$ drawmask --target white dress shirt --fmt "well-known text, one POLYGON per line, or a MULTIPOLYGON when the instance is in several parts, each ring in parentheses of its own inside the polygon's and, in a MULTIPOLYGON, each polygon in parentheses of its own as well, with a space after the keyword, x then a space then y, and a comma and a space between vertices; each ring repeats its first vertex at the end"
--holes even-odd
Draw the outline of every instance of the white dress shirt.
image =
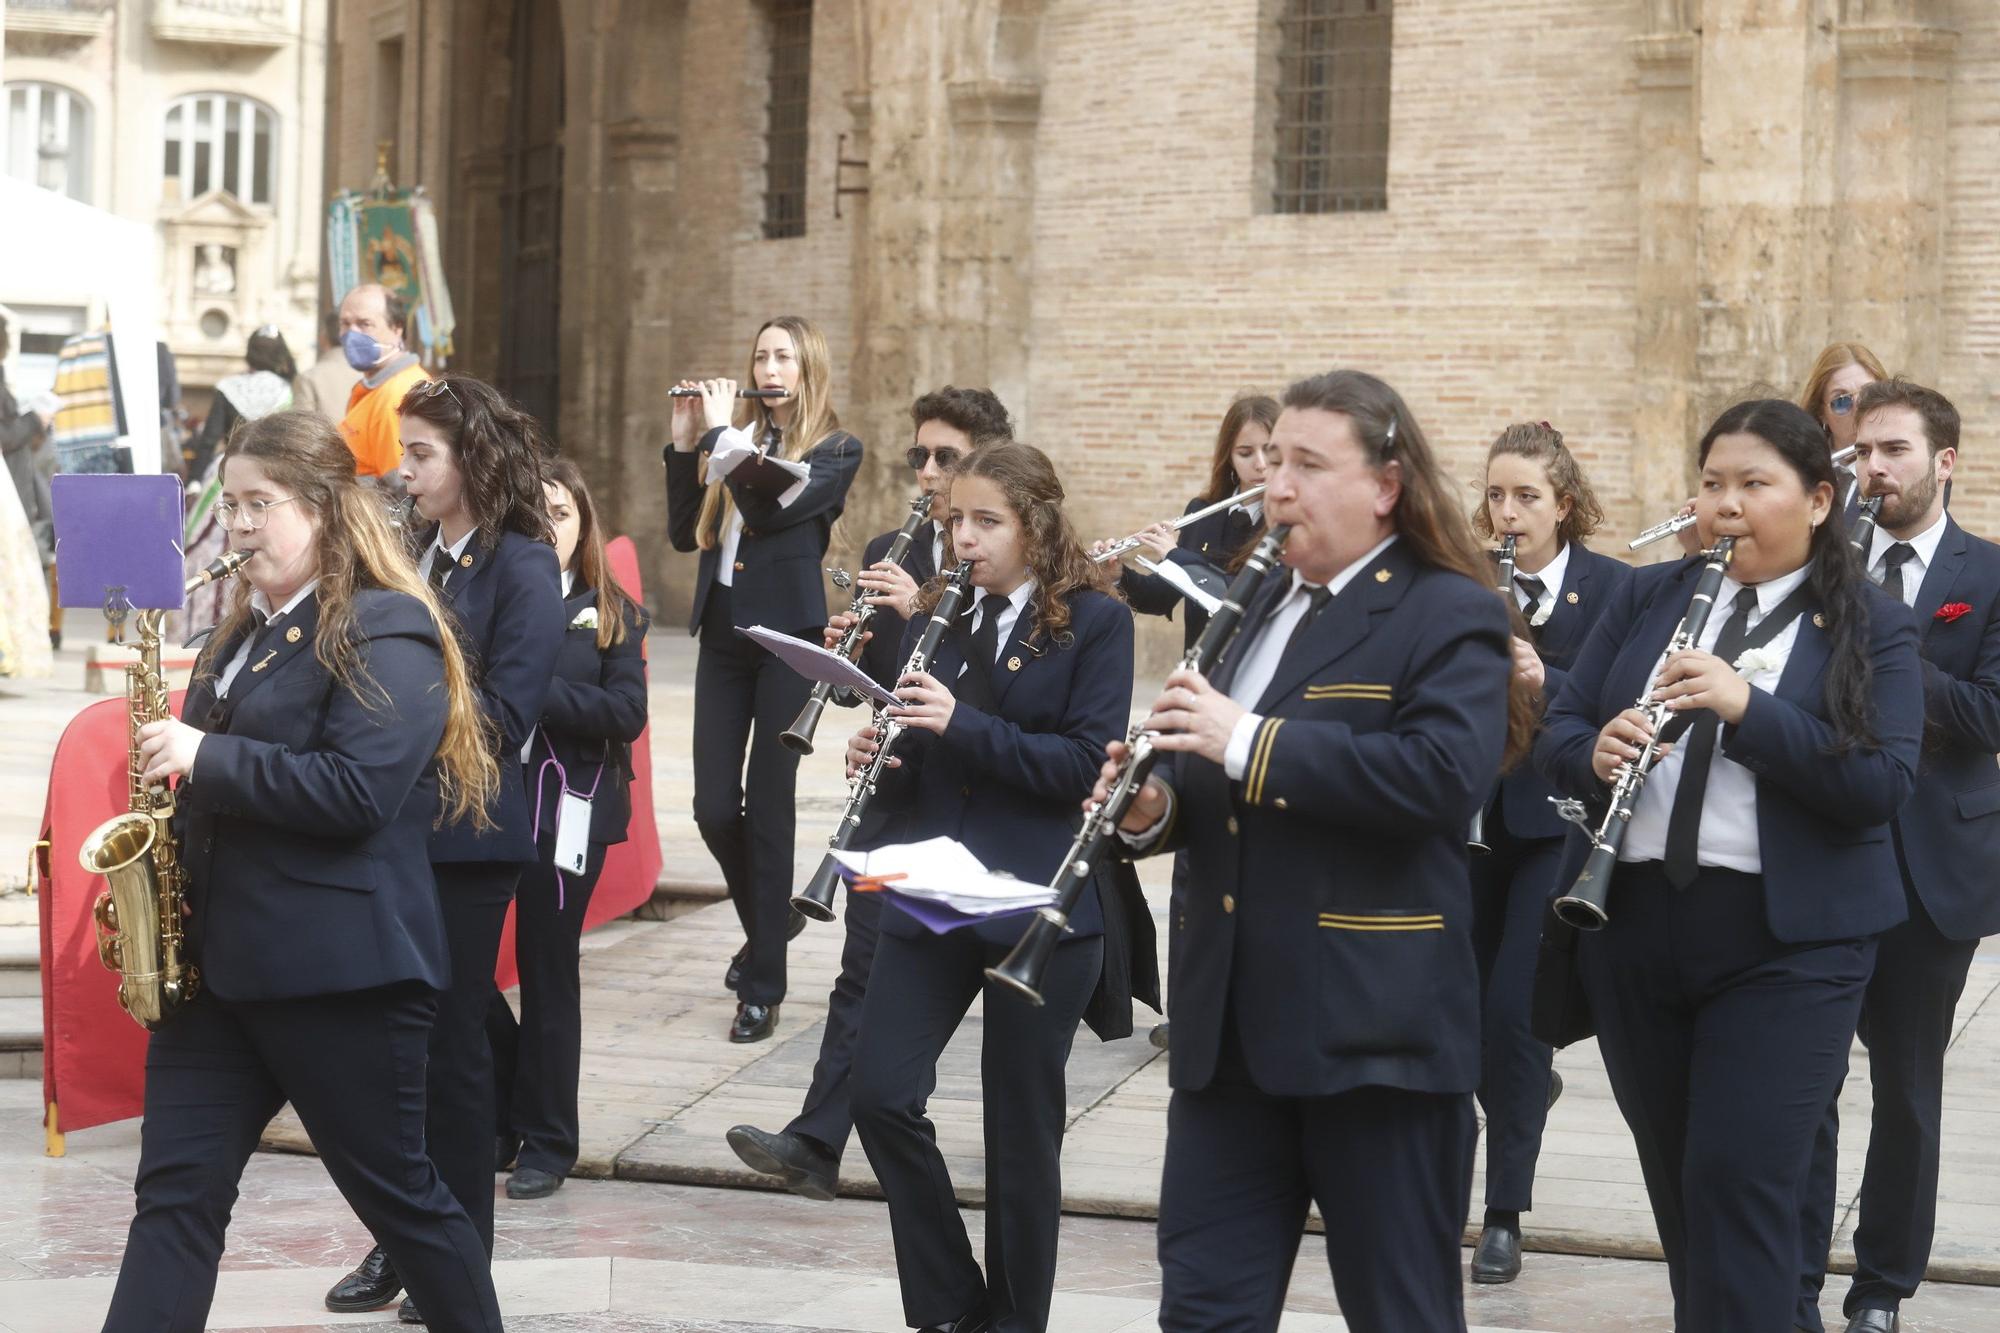
MULTIPOLYGON (((1309 606, 1313 586, 1293 570, 1290 591, 1265 620, 1256 640, 1250 644, 1228 692, 1233 701, 1252 709, 1269 686, 1292 633, 1309 606)), ((1263 717, 1248 711, 1236 723, 1225 748, 1224 769, 1229 779, 1240 780, 1247 767, 1254 738, 1263 717)), ((1397 538, 1394 533, 1340 572, 1325 587, 1335 598, 1365 566, 1369 565, 1397 538)))
POLYGON ((477 527, 470 529, 455 543, 448 547, 442 547, 441 538, 432 542, 420 562, 420 574, 428 581, 440 550, 444 551, 451 569, 447 571, 444 582, 448 583, 449 578, 457 571, 458 563, 477 532, 477 527))
POLYGON ((1530 606, 1528 595, 1518 581, 1523 572, 1517 570, 1517 581, 1511 590, 1518 606, 1531 625, 1546 623, 1547 618, 1552 614, 1563 587, 1571 552, 1566 541, 1548 564, 1530 576, 1543 581, 1544 589, 1539 600, 1530 606))
MULTIPOLYGON (((1718 735, 1701 810, 1697 855, 1699 864, 1761 874, 1755 775, 1725 755, 1718 735)), ((1687 733, 1649 773, 1635 807, 1619 857, 1623 861, 1664 860, 1670 816, 1691 733, 1687 733)), ((1740 672, 1753 689, 1774 692, 1799 632, 1799 616, 1757 651, 1766 669, 1740 672)), ((1747 625, 1752 630, 1808 579, 1810 564, 1788 574, 1755 586, 1757 602, 1747 625)), ((1726 577, 1696 647, 1711 652, 1731 614, 1736 593, 1744 586, 1726 577)))
POLYGON ((1867 567, 1868 576, 1879 585, 1885 577, 1887 566, 1886 555, 1890 547, 1905 540, 1914 552, 1914 558, 1906 560, 1902 566, 1903 598, 1906 605, 1914 607, 1923 581, 1934 559, 1946 527, 1946 515, 1942 510, 1936 520, 1925 530, 1907 539, 1898 539, 1879 526, 1873 531, 1867 567))
MULTIPOLYGON (((249 599, 250 608, 261 618, 255 622, 258 628, 268 621, 283 617, 315 593, 319 580, 315 578, 305 584, 281 607, 274 611, 262 590, 253 590, 249 599)), ((244 666, 256 634, 254 627, 252 633, 245 636, 235 653, 219 675, 215 692, 217 699, 226 698, 231 684, 244 666)))

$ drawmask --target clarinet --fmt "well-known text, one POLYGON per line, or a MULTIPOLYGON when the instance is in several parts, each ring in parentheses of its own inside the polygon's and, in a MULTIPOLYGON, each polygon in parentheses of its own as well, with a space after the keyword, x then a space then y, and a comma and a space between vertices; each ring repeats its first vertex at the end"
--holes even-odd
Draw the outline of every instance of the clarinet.
MULTIPOLYGON (((801 755, 812 754, 814 733, 835 687, 827 682, 815 684, 801 712, 779 739, 787 748, 801 755)), ((868 593, 858 586, 847 610, 853 621, 833 650, 852 661, 857 659, 862 647, 862 637, 877 608, 867 601, 868 593)), ((899 565, 906 555, 918 529, 928 517, 932 501, 929 493, 920 493, 911 503, 909 514, 893 539, 883 559, 899 565)), ((835 582, 844 587, 845 572, 837 572, 835 582)))
MULTIPOLYGON (((1591 838, 1592 848, 1571 890, 1553 904, 1557 917, 1579 931, 1600 930, 1608 921, 1607 905, 1611 879, 1638 796, 1662 743, 1659 735, 1673 714, 1666 703, 1651 700, 1657 672, 1637 701, 1652 733, 1637 757, 1618 768, 1606 813, 1591 838)), ((1723 537, 1709 553, 1688 607, 1661 660, 1697 645, 1733 556, 1734 538, 1723 537)), ((1574 799, 1556 800, 1561 817, 1589 829, 1582 803, 1574 799)))
MULTIPOLYGON (((791 897, 792 908, 812 920, 827 922, 834 920, 832 905, 840 879, 839 864, 831 853, 848 847, 888 768, 892 749, 907 727, 878 705, 873 717, 878 749, 868 764, 849 781, 848 796, 838 826, 829 840, 829 850, 806 888, 791 897)), ((972 565, 962 562, 947 575, 943 592, 902 672, 902 676, 928 671, 940 641, 961 607, 969 587, 972 565)))
MULTIPOLYGON (((1138 796, 1158 756, 1142 721, 1133 725, 1126 738, 1128 751, 1104 802, 1089 809, 1050 886, 1057 901, 1036 911, 1021 939, 999 965, 985 969, 987 980, 1001 984, 1038 1006, 1043 1004, 1041 984, 1054 949, 1069 928, 1069 919, 1115 838, 1118 825, 1138 796)), ((1220 605, 1212 613, 1202 633, 1180 663, 1180 669, 1208 674, 1233 640, 1248 606, 1267 575, 1280 567, 1278 561, 1291 525, 1276 526, 1264 537, 1234 579, 1220 605)))
POLYGON ((1884 501, 1884 497, 1876 496, 1867 499, 1860 505, 1853 528, 1849 535, 1849 543, 1865 564, 1868 559, 1873 537, 1884 501))
MULTIPOLYGON (((1506 533, 1498 554, 1498 589, 1509 606, 1513 605, 1518 534, 1506 533)), ((1486 839, 1484 825, 1485 805, 1473 813, 1468 830, 1467 845, 1469 851, 1481 854, 1491 853, 1491 847, 1486 839)))

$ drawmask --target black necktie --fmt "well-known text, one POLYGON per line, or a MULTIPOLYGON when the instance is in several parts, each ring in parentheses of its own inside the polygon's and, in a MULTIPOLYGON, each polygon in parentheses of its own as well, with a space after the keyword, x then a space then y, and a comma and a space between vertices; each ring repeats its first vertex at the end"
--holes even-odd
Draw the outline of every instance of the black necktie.
MULTIPOLYGON (((1703 710, 1687 734, 1682 767, 1670 816, 1665 849, 1664 870, 1669 882, 1679 889, 1687 888, 1698 872, 1699 829, 1705 790, 1717 743, 1720 720, 1712 711, 1703 710)), ((1731 664, 1747 639, 1749 615, 1758 602, 1754 588, 1740 588, 1731 605, 1731 612, 1713 648, 1713 655, 1731 664)))
POLYGON ((977 663, 982 670, 990 671, 998 653, 999 643, 999 623, 1001 612, 1008 606, 1010 599, 1005 595, 989 592, 983 596, 978 606, 979 621, 970 639, 970 653, 967 666, 977 663))
POLYGON ((1332 598, 1332 593, 1329 588, 1323 586, 1315 587, 1304 585, 1308 595, 1308 603, 1305 611, 1296 624, 1288 638, 1279 659, 1280 664, 1289 658, 1304 637, 1318 615, 1332 598))
POLYGON ((1547 584, 1537 576, 1526 574, 1517 574, 1514 581, 1528 599, 1527 604, 1521 608, 1524 616, 1532 623, 1539 611, 1542 598, 1546 591, 1547 584))
POLYGON ((453 566, 452 558, 448 550, 441 545, 434 548, 428 580, 434 592, 441 596, 444 590, 447 578, 453 566))
POLYGON ((1884 556, 1884 572, 1880 585, 1889 595, 1899 601, 1906 601, 1903 567, 1907 562, 1915 558, 1914 548, 1907 542, 1897 541, 1888 548, 1884 556))

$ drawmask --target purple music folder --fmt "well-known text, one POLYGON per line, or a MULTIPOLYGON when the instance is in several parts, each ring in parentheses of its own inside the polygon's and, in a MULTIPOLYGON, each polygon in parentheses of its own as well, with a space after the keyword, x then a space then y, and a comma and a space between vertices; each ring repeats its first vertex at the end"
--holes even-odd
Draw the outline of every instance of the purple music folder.
POLYGON ((892 888, 875 889, 884 899, 891 900, 920 924, 935 934, 942 934, 985 921, 1003 920, 1036 912, 1040 907, 1032 904, 984 914, 963 913, 946 904, 933 899, 900 893, 892 888))
POLYGON ((51 493, 55 530, 60 605, 64 607, 103 608, 112 589, 119 589, 131 608, 176 610, 184 605, 182 486, 173 475, 62 474, 52 478, 51 493))

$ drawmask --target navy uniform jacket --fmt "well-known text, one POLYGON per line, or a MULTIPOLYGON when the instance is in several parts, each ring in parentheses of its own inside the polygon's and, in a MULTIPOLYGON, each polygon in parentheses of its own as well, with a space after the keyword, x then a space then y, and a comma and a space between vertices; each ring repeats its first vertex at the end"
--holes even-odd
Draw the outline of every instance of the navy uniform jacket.
MULTIPOLYGON (((449 972, 442 921, 426 845, 439 804, 433 763, 446 718, 441 648, 432 617, 408 594, 366 589, 354 595, 354 629, 369 678, 380 688, 365 700, 337 683, 314 655, 320 603, 310 596, 284 618, 232 681, 228 729, 205 736, 180 794, 184 862, 189 875, 191 952, 211 993, 230 1001, 276 1000, 341 993, 412 980, 442 990, 449 972)), ((212 642, 188 692, 183 715, 193 726, 209 730, 215 680, 242 641, 212 642)))
MULTIPOLYGON (((1535 645, 1544 665, 1543 699, 1553 702, 1595 622, 1634 575, 1631 566, 1572 542, 1564 581, 1549 619, 1540 629, 1535 645)), ((1500 782, 1499 805, 1505 825, 1516 837, 1528 839, 1565 837, 1572 826, 1560 818, 1551 799, 1557 794, 1525 758, 1500 782)))
MULTIPOLYGON (((960 699, 942 736, 919 730, 904 732, 894 753, 902 762, 882 798, 910 811, 903 835, 912 841, 946 835, 961 842, 990 869, 1004 870, 1024 881, 1045 884, 1053 878, 1078 826, 1108 743, 1122 737, 1128 728, 1134 673, 1132 618, 1127 606, 1105 593, 1087 590, 1072 594, 1069 643, 1048 642, 1034 633, 1035 598, 1024 606, 990 674, 995 706, 990 713, 960 699)), ((956 683, 965 658, 955 635, 944 637, 930 672, 949 688, 956 683)), ((1071 921, 1074 939, 1102 933, 1105 925, 1094 887, 1086 892, 1071 921)), ((968 928, 990 943, 1010 945, 1022 936, 1028 917, 1017 916, 968 928)), ((928 931, 898 909, 883 913, 884 932, 918 938, 928 931)), ((924 620, 911 623, 903 658, 913 651, 924 620)))
POLYGON ((1927 732, 1916 792, 1894 822, 1895 841, 1909 885, 1946 938, 1971 941, 2000 931, 2000 773, 1993 756, 2000 751, 2000 546, 1970 535, 1950 518, 1919 592, 1914 609, 1922 641, 1922 666, 1927 732), (1937 615, 1946 604, 1962 604, 1972 609, 1945 621, 1937 615))
POLYGON ((643 608, 628 603, 625 640, 599 650, 596 629, 572 624, 581 612, 598 607, 598 592, 579 583, 564 603, 566 625, 525 776, 531 812, 539 777, 542 839, 551 845, 562 787, 555 768, 543 768, 551 754, 562 764, 570 789, 584 795, 596 787, 592 801, 590 841, 608 844, 625 842, 630 822, 631 745, 647 725, 648 709, 646 664, 642 649, 649 620, 643 608))
MULTIPOLYGON (((893 689, 900 670, 907 658, 902 642, 908 622, 891 607, 877 607, 869 622, 871 637, 863 648, 859 664, 868 675, 886 688, 893 689)), ((932 538, 936 529, 926 522, 912 542, 901 565, 921 587, 938 573, 933 559, 932 538)), ((864 569, 884 559, 897 533, 893 530, 875 536, 866 546, 862 563, 864 569)))
MULTIPOLYGON (((1185 567, 1212 569, 1226 584, 1229 566, 1236 555, 1262 531, 1261 525, 1242 512, 1225 510, 1180 529, 1176 547, 1167 558, 1185 567)), ((1120 588, 1136 612, 1170 617, 1186 599, 1161 576, 1130 568, 1120 574, 1120 588)), ((1191 647, 1206 625, 1208 614, 1192 602, 1186 604, 1184 648, 1191 647)), ((1197 497, 1189 501, 1182 514, 1190 514, 1212 502, 1197 497)))
MULTIPOLYGON (((820 572, 833 524, 842 511, 847 491, 861 463, 862 444, 854 435, 836 430, 805 454, 810 473, 804 493, 789 507, 738 489, 733 478, 724 479, 744 520, 731 583, 732 620, 737 629, 760 625, 789 633, 825 625, 827 606, 820 572)), ((698 548, 698 519, 706 489, 698 478, 699 457, 713 448, 723 428, 707 431, 694 451, 681 452, 668 445, 664 451, 670 541, 676 550, 690 553, 698 548)), ((720 547, 701 550, 689 632, 697 635, 710 591, 715 587, 720 547)))
MULTIPOLYGON (((1833 758, 1824 751, 1833 736, 1822 697, 1830 639, 1810 608, 1801 616, 1793 648, 1774 693, 1754 689, 1743 722, 1721 730, 1718 753, 1748 768, 1756 777, 1758 831, 1768 928, 1785 943, 1856 938, 1876 934, 1906 918, 1906 907, 1887 825, 1913 789, 1923 722, 1923 698, 1915 628, 1907 609, 1870 585, 1868 595, 1877 748, 1833 758)), ((1551 708, 1535 746, 1535 766, 1558 791, 1588 803, 1595 828, 1610 790, 1592 772, 1591 755, 1603 724, 1637 701, 1689 604, 1702 565, 1697 557, 1640 569, 1599 621, 1551 708)), ((1557 884, 1572 884, 1589 849, 1586 835, 1578 828, 1570 834, 1557 884)))
MULTIPOLYGON (((527 862, 535 859, 530 810, 517 760, 542 710, 565 627, 558 561, 553 546, 512 531, 503 532, 490 550, 475 535, 440 595, 452 621, 484 714, 494 730, 500 773, 499 791, 490 815, 496 827, 481 833, 468 821, 445 825, 431 836, 431 859, 435 862, 527 862)), ((419 557, 439 540, 435 524, 418 548, 419 557)))
MULTIPOLYGON (((1258 1089, 1277 1096, 1329 1096, 1370 1084, 1439 1093, 1469 1093, 1481 1077, 1478 975, 1470 940, 1471 897, 1464 828, 1498 773, 1504 749, 1511 660, 1506 609, 1491 587, 1420 563, 1400 539, 1363 568, 1315 619, 1252 711, 1263 715, 1243 781, 1234 781, 1212 760, 1177 754, 1160 776, 1175 791, 1173 824, 1150 850, 1184 846, 1189 854, 1185 890, 1174 904, 1171 1082, 1176 1089, 1202 1090, 1215 1076, 1225 1023, 1234 1022, 1249 1075, 1258 1089)), ((1246 626, 1258 626, 1290 585, 1281 573, 1268 580, 1248 611, 1246 626)), ((1241 634, 1212 681, 1226 693, 1248 639, 1241 634)))

